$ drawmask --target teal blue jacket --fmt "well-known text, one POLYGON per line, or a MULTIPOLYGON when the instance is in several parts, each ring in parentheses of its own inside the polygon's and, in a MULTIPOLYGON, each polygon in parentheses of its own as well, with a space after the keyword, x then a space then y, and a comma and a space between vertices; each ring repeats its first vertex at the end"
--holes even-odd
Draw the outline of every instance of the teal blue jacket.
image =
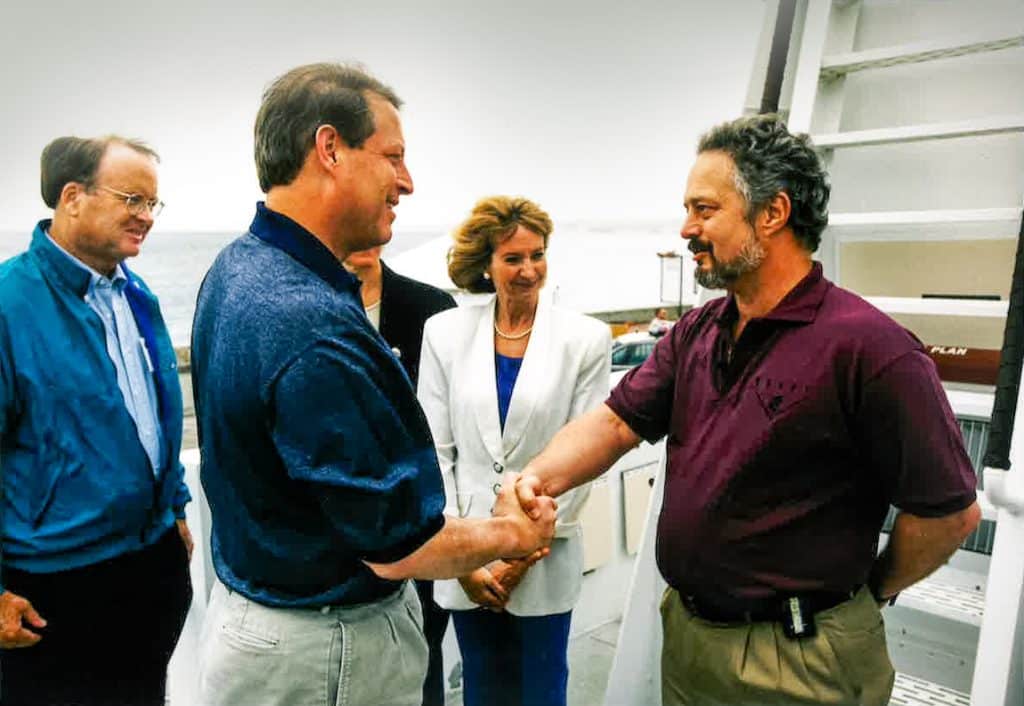
POLYGON ((84 300, 90 275, 65 256, 45 235, 49 220, 38 223, 28 251, 0 264, 0 525, 2 536, 2 565, 43 574, 88 565, 150 545, 171 527, 190 499, 179 458, 182 435, 182 400, 174 350, 155 297, 138 277, 124 268, 129 281, 124 291, 153 364, 160 425, 166 442, 163 463, 155 476, 123 399, 107 349, 102 321, 84 300))

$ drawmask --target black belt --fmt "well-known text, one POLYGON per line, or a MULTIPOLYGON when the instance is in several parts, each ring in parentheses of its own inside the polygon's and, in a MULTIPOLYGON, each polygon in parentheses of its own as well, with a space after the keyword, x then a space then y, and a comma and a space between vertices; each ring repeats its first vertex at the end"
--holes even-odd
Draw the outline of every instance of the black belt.
POLYGON ((811 592, 738 603, 726 606, 692 595, 678 593, 682 603, 691 614, 706 621, 720 623, 782 622, 790 610, 790 601, 794 598, 799 600, 808 614, 814 614, 834 607, 852 598, 859 591, 859 586, 844 592, 811 592))

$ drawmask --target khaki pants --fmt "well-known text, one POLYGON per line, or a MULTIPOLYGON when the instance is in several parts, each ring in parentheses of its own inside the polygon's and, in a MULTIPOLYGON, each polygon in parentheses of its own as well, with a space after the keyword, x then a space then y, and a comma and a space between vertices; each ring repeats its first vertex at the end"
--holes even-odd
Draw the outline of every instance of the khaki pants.
POLYGON ((202 706, 420 706, 427 667, 427 647, 423 634, 420 602, 410 581, 393 595, 372 604, 316 610, 266 607, 227 590, 220 582, 215 585, 205 622, 200 667, 201 700, 202 706))
POLYGON ((764 706, 787 705, 886 706, 896 677, 887 652, 884 625, 879 608, 866 588, 848 601, 816 615, 817 636, 797 640, 786 638, 781 623, 717 624, 694 617, 683 605, 676 590, 668 588, 661 603, 664 636, 662 659, 662 706, 764 706))

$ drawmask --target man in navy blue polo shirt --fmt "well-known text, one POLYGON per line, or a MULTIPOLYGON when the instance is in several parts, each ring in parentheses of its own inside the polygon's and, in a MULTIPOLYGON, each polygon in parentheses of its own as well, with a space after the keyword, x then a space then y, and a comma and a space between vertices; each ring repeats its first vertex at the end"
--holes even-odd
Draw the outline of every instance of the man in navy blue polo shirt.
POLYGON ((5 706, 46 704, 163 706, 167 665, 179 637, 192 596, 188 565, 193 540, 183 518, 189 495, 178 456, 182 437, 182 403, 175 354, 155 297, 123 261, 138 254, 163 204, 157 198, 156 153, 142 142, 112 136, 101 138, 58 137, 42 151, 41 192, 55 216, 36 225, 28 251, 0 265, 0 462, 2 466, 2 587, 0 593, 0 700, 5 706))
POLYGON ((493 517, 481 521, 444 516, 444 491, 430 431, 405 370, 364 313, 357 279, 341 266, 348 254, 388 242, 399 198, 412 192, 395 92, 356 67, 318 63, 291 70, 269 85, 256 120, 256 164, 266 203, 259 204, 250 230, 220 253, 201 287, 194 324, 192 364, 202 460, 201 473, 212 516, 212 553, 218 579, 204 628, 201 685, 204 704, 419 704, 428 662, 420 605, 409 578, 437 579, 462 575, 498 557, 524 557, 552 541, 555 503, 545 497, 536 521, 523 514, 510 481, 496 496, 493 517))
POLYGON ((556 495, 597 475, 638 442, 668 436, 665 493, 657 530, 657 563, 669 586, 663 601, 662 695, 664 704, 887 704, 894 679, 878 604, 940 567, 979 521, 974 474, 933 364, 918 339, 862 299, 828 282, 812 258, 826 224, 829 188, 826 174, 806 136, 792 135, 775 116, 760 116, 723 124, 703 136, 686 187, 684 236, 697 264, 696 277, 706 287, 728 289, 728 296, 687 313, 657 344, 650 359, 623 378, 605 405, 564 428, 518 480, 520 498, 527 508, 536 492, 556 495), (887 549, 875 558, 878 534, 890 503, 901 509, 887 549))

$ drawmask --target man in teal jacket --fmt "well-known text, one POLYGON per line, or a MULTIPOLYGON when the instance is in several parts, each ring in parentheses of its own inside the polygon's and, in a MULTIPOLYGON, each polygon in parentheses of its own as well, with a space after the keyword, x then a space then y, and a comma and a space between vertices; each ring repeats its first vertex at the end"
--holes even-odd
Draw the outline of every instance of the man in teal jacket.
POLYGON ((182 403, 174 351, 157 302, 143 282, 123 265, 124 259, 137 254, 159 211, 155 152, 142 143, 115 137, 88 139, 64 137, 49 144, 42 153, 41 195, 55 216, 36 225, 29 250, 0 265, 0 530, 3 539, 0 587, 0 701, 4 704, 164 705, 167 664, 179 636, 192 597, 188 563, 193 543, 183 516, 189 497, 178 458, 182 432, 182 403))

